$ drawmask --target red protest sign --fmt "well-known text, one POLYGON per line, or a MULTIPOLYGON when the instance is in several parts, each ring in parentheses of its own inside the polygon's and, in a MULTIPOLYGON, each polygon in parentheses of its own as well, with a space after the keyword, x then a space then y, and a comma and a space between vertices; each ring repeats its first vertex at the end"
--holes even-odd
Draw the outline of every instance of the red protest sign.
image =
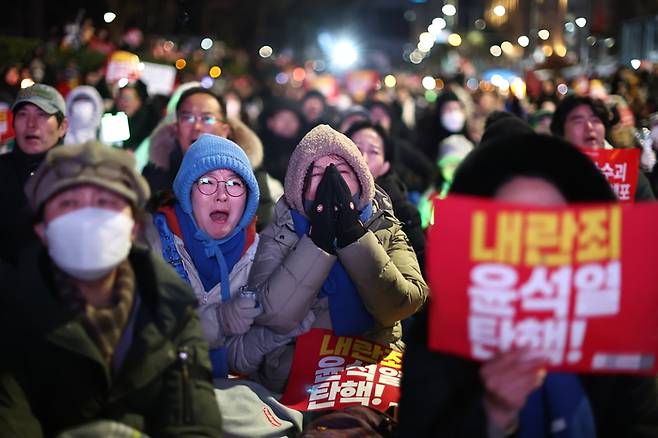
POLYGON ((283 404, 300 411, 316 411, 341 408, 357 405, 369 406, 383 411, 398 403, 401 372, 402 353, 359 337, 337 336, 330 330, 314 329, 306 334, 297 338, 292 368, 287 385, 281 400, 283 404))
POLYGON ((597 204, 551 209, 505 204, 482 199, 452 195, 435 206, 435 224, 429 229, 427 249, 427 271, 431 294, 429 329, 429 345, 431 349, 453 353, 477 360, 488 360, 497 352, 528 346, 546 355, 553 369, 580 372, 621 372, 651 374, 657 372, 656 359, 658 352, 658 271, 655 267, 658 237, 654 222, 658 214, 658 204, 597 204))
POLYGON ((580 147, 579 149, 594 162, 607 179, 618 199, 623 202, 633 202, 635 197, 637 186, 640 157, 640 150, 636 148, 626 149, 609 149, 580 147))

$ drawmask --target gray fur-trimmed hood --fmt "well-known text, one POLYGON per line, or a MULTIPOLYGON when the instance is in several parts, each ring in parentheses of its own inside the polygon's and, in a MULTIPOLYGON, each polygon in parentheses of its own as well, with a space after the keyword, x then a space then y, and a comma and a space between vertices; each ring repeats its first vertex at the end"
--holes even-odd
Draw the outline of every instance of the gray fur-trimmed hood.
MULTIPOLYGON (((170 155, 178 145, 176 138, 176 122, 159 124, 150 136, 149 162, 157 167, 165 170, 169 170, 170 162, 170 155)), ((249 159, 253 169, 257 168, 262 164, 264 151, 263 146, 261 141, 254 131, 239 119, 235 118, 228 118, 227 122, 230 127, 230 134, 227 138, 239 145, 244 151, 249 159)))

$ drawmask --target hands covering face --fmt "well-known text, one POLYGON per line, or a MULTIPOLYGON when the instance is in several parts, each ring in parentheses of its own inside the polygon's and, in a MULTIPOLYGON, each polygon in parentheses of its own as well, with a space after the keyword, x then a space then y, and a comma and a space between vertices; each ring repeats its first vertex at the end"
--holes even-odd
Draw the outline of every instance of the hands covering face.
POLYGON ((315 244, 328 253, 335 253, 335 247, 343 248, 354 242, 364 235, 366 231, 359 219, 359 212, 354 204, 351 191, 334 164, 330 164, 326 169, 316 191, 316 195, 309 216, 311 223, 311 230, 309 235, 315 244))

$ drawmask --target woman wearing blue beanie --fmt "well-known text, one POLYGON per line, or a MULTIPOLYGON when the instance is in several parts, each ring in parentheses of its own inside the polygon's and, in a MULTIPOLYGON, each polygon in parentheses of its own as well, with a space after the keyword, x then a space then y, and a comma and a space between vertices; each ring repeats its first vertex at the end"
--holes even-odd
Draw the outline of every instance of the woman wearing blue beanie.
POLYGON ((258 242, 255 226, 255 215, 259 200, 258 185, 248 158, 244 151, 232 141, 210 134, 204 134, 190 146, 185 155, 173 185, 175 197, 159 207, 153 216, 153 226, 146 227, 145 237, 152 249, 160 254, 193 289, 199 302, 198 312, 204 334, 210 346, 210 354, 214 377, 226 377, 229 367, 226 345, 227 338, 245 334, 261 311, 254 294, 244 291, 258 242))

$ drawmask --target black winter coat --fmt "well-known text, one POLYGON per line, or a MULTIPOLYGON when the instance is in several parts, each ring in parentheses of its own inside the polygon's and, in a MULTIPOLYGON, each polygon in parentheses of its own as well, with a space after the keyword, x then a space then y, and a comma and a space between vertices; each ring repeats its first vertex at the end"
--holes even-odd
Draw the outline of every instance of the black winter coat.
POLYGON ((15 264, 17 260, 17 255, 22 246, 26 245, 37 240, 32 225, 33 213, 29 207, 24 191, 24 185, 45 158, 46 153, 38 154, 26 154, 16 145, 11 152, 0 156, 0 205, 2 209, 0 216, 0 262, 15 264))
POLYGON ((196 312, 196 300, 191 290, 165 262, 143 249, 133 248, 129 258, 136 276, 136 295, 131 318, 132 336, 127 339, 127 352, 122 365, 115 371, 104 361, 97 346, 84 327, 81 315, 73 313, 59 298, 52 276, 52 263, 43 247, 34 245, 20 255, 18 267, 0 266, 0 346, 2 353, 0 364, 0 437, 29 437, 54 436, 62 431, 96 420, 112 420, 128 425, 153 437, 217 437, 221 435, 221 419, 212 384, 207 344, 203 337, 196 312))
MULTIPOLYGON (((453 355, 431 352, 427 348, 427 313, 422 313, 418 317, 406 347, 403 365, 398 433, 400 437, 442 437, 450 438, 487 437, 487 418, 482 401, 485 390, 479 376, 479 364, 453 355)), ((645 438, 658 436, 658 393, 654 377, 638 377, 622 375, 579 375, 592 409, 598 438, 632 437, 645 438)))

